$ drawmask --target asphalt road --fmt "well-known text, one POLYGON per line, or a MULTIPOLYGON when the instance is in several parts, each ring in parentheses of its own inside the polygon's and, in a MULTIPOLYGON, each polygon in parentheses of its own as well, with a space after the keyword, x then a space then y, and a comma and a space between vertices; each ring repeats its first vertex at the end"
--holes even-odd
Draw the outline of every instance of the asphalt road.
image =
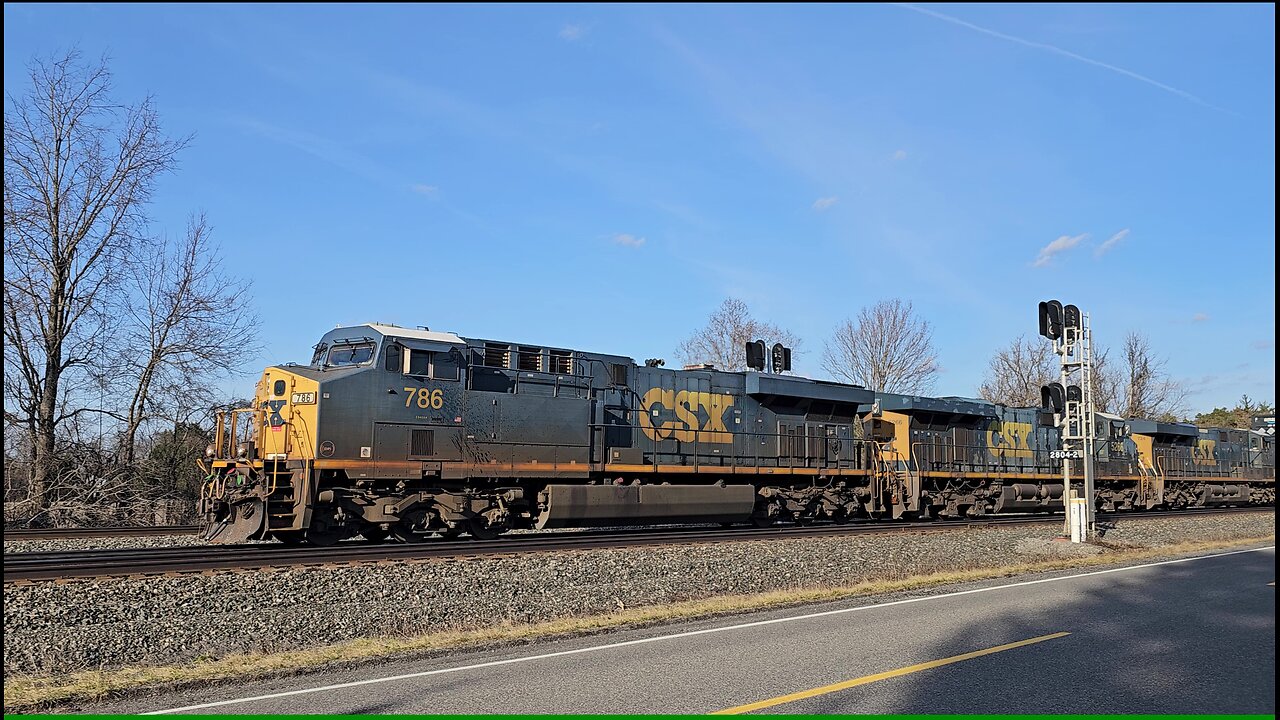
POLYGON ((750 711, 822 713, 1275 713, 1275 549, 1266 549, 1105 571, 1075 571, 952 587, 922 594, 856 600, 423 660, 145 698, 97 710, 132 712, 202 706, 191 711, 227 713, 602 713, 750 711))

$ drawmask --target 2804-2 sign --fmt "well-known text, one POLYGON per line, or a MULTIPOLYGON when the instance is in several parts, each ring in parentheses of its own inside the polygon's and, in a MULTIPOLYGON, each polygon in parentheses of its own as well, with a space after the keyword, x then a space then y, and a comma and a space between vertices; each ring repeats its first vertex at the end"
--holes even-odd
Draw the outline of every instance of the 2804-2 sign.
POLYGON ((443 393, 441 389, 430 390, 426 388, 405 387, 404 390, 406 394, 405 407, 409 407, 416 401, 417 407, 422 408, 441 409, 443 405, 443 393))

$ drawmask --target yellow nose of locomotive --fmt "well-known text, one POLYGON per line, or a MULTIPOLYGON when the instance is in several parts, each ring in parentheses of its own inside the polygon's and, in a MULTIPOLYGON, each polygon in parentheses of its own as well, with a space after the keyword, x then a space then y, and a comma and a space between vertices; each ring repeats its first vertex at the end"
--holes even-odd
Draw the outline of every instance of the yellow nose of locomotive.
POLYGON ((319 382, 280 367, 266 369, 256 387, 253 407, 232 409, 219 413, 214 442, 207 451, 207 462, 202 465, 209 474, 203 486, 198 508, 205 517, 204 538, 216 543, 234 543, 267 537, 269 533, 292 529, 296 524, 294 498, 291 484, 295 473, 306 471, 316 454, 316 433, 320 395, 319 382))
POLYGON ((316 457, 316 435, 320 394, 318 382, 278 367, 266 369, 257 388, 255 404, 261 411, 257 438, 260 457, 265 460, 310 460, 316 457))

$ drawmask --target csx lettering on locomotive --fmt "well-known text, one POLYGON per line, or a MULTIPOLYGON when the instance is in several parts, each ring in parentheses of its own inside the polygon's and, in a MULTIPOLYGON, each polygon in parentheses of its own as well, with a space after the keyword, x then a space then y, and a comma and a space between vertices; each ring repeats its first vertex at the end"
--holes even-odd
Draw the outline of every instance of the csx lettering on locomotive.
POLYGON ((1199 439, 1197 444, 1193 449, 1193 461, 1195 465, 1208 466, 1212 466, 1217 465, 1216 455, 1215 453, 1216 441, 1211 439, 1199 439))
POLYGON ((733 435, 726 427, 724 415, 734 402, 734 396, 694 391, 676 391, 671 389, 651 388, 641 399, 640 423, 644 434, 652 440, 659 441, 673 438, 680 441, 725 444, 733 442, 733 435))
POLYGON ((1030 458, 1035 455, 1029 445, 1029 438, 1033 435, 1034 429, 1031 423, 1011 422, 1002 422, 997 420, 988 425, 987 436, 987 444, 993 455, 1005 457, 1030 458))

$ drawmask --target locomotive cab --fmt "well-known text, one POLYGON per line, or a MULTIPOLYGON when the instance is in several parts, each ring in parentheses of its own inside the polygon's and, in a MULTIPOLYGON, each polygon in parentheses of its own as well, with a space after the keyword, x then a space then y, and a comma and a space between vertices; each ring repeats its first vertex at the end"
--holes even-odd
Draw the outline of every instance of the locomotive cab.
POLYGON ((215 441, 206 452, 204 467, 208 475, 198 508, 205 517, 204 537, 215 542, 230 543, 273 537, 286 541, 324 542, 350 535, 361 524, 344 522, 342 509, 325 507, 327 485, 376 477, 397 479, 425 477, 421 463, 399 468, 391 461, 431 455, 431 431, 418 428, 445 422, 445 416, 457 405, 464 372, 464 341, 456 335, 376 324, 331 329, 316 345, 309 365, 286 364, 268 367, 257 384, 252 405, 219 413, 215 441))

